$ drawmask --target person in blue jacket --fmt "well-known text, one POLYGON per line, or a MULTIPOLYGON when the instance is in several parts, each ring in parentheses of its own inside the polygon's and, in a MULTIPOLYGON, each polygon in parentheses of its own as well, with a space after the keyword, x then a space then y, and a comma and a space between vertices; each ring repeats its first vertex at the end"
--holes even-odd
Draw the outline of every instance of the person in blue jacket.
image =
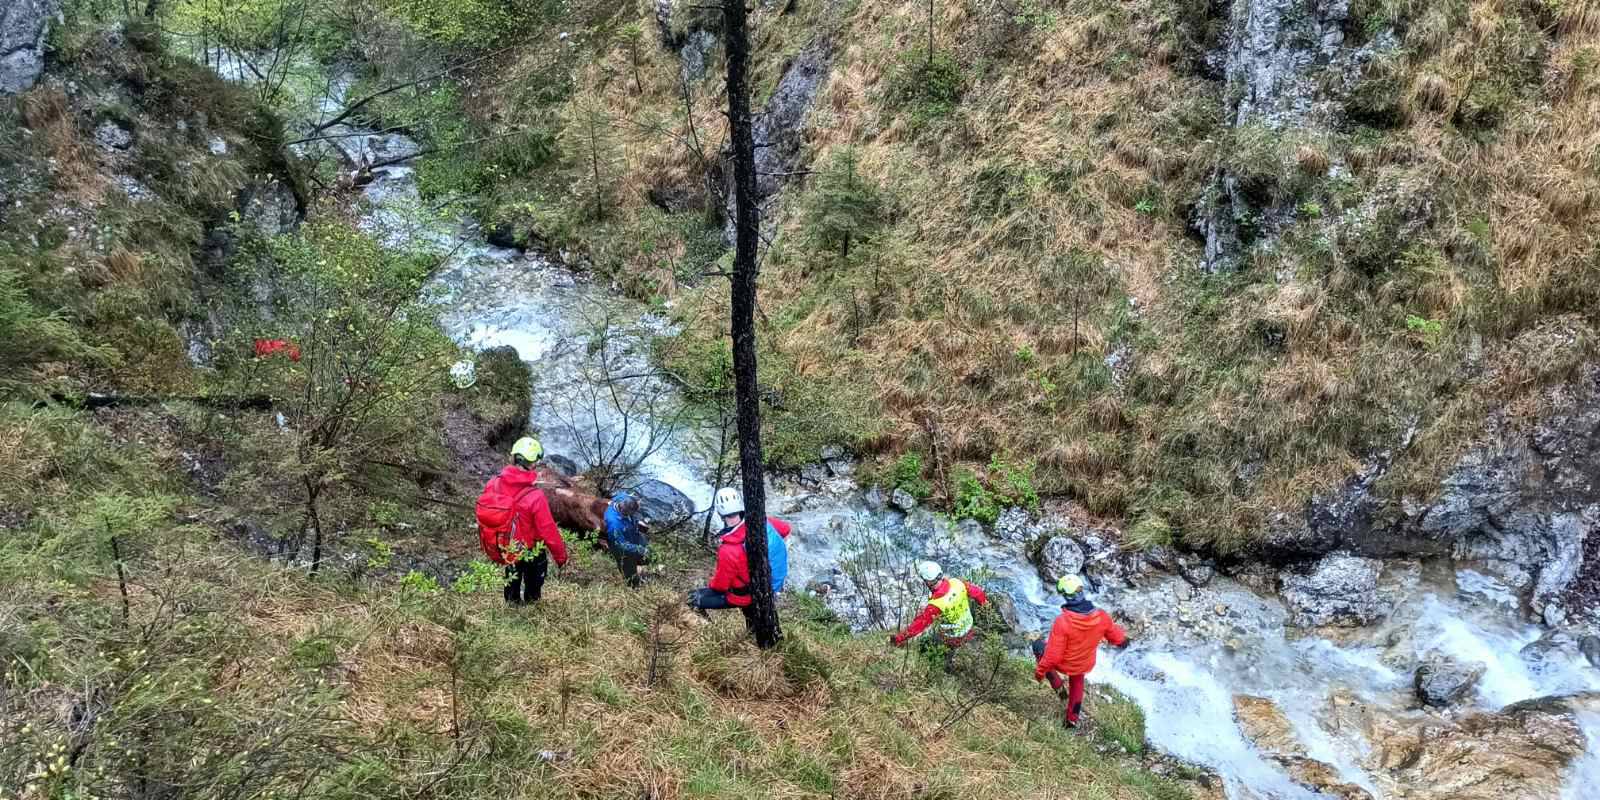
POLYGON ((638 568, 648 560, 648 544, 643 527, 638 520, 640 505, 638 498, 627 492, 619 492, 612 497, 605 513, 606 536, 609 550, 613 555, 623 578, 631 588, 638 588, 641 583, 638 568))

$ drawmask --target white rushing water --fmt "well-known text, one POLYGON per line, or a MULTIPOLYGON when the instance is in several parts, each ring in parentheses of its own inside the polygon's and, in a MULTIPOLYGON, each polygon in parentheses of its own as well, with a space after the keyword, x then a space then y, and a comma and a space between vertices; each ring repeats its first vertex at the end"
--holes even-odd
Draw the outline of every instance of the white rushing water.
MULTIPOLYGON (((1125 652, 1103 652, 1089 681, 1108 684, 1144 708, 1148 738, 1159 749, 1218 771, 1234 800, 1314 800, 1322 795, 1295 783, 1283 768, 1248 739, 1234 716, 1235 698, 1242 694, 1270 699, 1283 712, 1304 755, 1331 765, 1341 780, 1383 798, 1381 783, 1361 768, 1369 745, 1356 733, 1336 729, 1331 708, 1337 695, 1402 711, 1410 703, 1410 673, 1392 667, 1433 652, 1485 668, 1471 707, 1490 711, 1520 700, 1600 689, 1600 674, 1568 650, 1548 651, 1537 646, 1545 631, 1520 621, 1516 600, 1490 578, 1462 570, 1454 587, 1419 588, 1395 615, 1405 632, 1399 646, 1384 638, 1400 628, 1358 632, 1349 642, 1296 636, 1278 602, 1220 578, 1192 599, 1176 578, 1105 594, 1095 600, 1124 620, 1139 620, 1142 638, 1125 652)), ((623 420, 614 402, 596 402, 603 388, 595 382, 604 361, 617 371, 647 371, 651 336, 670 332, 665 319, 539 256, 491 246, 460 220, 441 218, 422 207, 411 166, 399 160, 375 170, 363 193, 370 206, 362 225, 384 240, 399 247, 428 247, 451 256, 427 289, 442 304, 447 332, 466 349, 511 345, 533 368, 533 422, 550 450, 582 463, 584 453, 606 443, 623 420)), ((1059 609, 1025 552, 1025 543, 999 540, 976 528, 920 511, 907 515, 867 503, 845 477, 825 482, 823 487, 773 492, 771 509, 797 523, 791 540, 791 586, 828 583, 836 589, 829 600, 853 624, 866 627, 872 620, 855 609, 864 592, 852 586, 851 563, 866 540, 881 543, 890 556, 864 579, 893 585, 898 601, 919 604, 916 585, 903 583, 905 564, 913 557, 932 557, 954 572, 1006 593, 1016 605, 1018 627, 1044 632, 1059 609)), ((688 426, 677 429, 642 465, 646 475, 673 486, 702 508, 709 506, 708 466, 688 426)), ((1600 708, 1580 714, 1590 750, 1572 767, 1565 800, 1600 797, 1600 708)), ((419 150, 414 141, 345 127, 338 146, 355 164, 383 162, 419 150)), ((630 381, 620 404, 645 417, 675 413, 677 398, 672 386, 657 379, 630 381)), ((337 97, 317 104, 318 113, 329 114, 339 105, 337 97)), ((349 81, 328 81, 340 93, 349 81)))

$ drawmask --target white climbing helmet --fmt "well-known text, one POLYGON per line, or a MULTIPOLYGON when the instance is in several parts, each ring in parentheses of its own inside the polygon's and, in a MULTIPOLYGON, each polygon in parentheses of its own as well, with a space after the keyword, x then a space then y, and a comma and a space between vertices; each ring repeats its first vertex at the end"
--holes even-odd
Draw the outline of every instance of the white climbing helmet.
POLYGON ((916 563, 916 570, 920 578, 924 581, 932 581, 936 580, 943 574, 941 566, 933 561, 923 560, 916 563))
POLYGON ((731 487, 725 487, 717 491, 715 498, 715 510, 721 516, 743 513, 745 508, 742 496, 738 490, 731 487))

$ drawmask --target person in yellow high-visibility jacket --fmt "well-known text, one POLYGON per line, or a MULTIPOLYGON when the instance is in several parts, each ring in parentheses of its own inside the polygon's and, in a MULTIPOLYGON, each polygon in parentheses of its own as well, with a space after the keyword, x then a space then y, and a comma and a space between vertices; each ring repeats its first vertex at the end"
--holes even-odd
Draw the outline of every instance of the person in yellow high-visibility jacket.
POLYGON ((920 561, 916 566, 918 574, 931 593, 928 603, 921 612, 904 631, 891 635, 890 642, 895 646, 902 646, 907 641, 921 634, 937 621, 937 633, 942 643, 953 650, 970 641, 974 633, 972 601, 984 606, 988 602, 986 592, 977 584, 944 575, 941 567, 933 561, 920 561))

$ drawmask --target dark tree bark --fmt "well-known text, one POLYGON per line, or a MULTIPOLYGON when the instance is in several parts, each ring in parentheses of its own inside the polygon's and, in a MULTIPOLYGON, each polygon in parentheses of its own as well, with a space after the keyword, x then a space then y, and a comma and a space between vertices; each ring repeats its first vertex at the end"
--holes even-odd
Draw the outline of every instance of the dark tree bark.
POLYGON ((599 166, 599 144, 596 120, 591 115, 588 121, 588 129, 590 144, 594 186, 594 194, 596 219, 604 219, 605 211, 602 199, 601 182, 599 166))
POLYGON ((781 636, 768 562, 755 329, 754 321, 757 286, 757 249, 759 241, 753 135, 748 86, 749 44, 745 0, 723 0, 729 117, 735 176, 735 254, 731 299, 731 322, 738 436, 747 533, 745 543, 752 583, 754 615, 752 632, 759 648, 775 648, 781 636))

